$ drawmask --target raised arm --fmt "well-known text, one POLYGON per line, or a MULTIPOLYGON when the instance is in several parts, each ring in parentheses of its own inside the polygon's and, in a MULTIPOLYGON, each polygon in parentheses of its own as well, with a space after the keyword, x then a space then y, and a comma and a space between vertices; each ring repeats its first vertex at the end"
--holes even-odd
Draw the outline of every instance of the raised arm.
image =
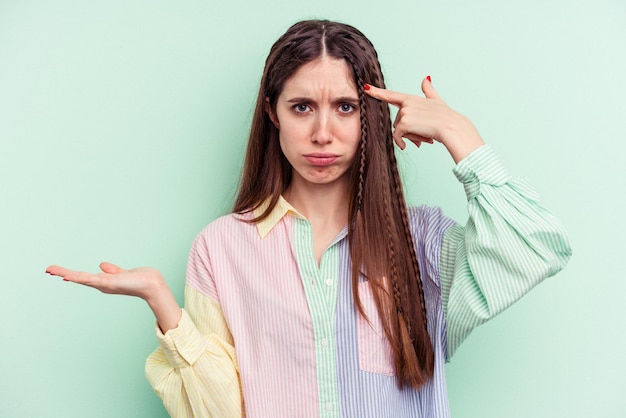
POLYGON ((399 108, 394 125, 394 139, 400 148, 405 149, 404 137, 419 145, 424 142, 431 143, 435 140, 443 144, 457 164, 453 172, 464 186, 468 201, 469 218, 465 226, 455 225, 445 232, 438 262, 442 303, 446 319, 447 341, 447 358, 451 356, 473 329, 497 315, 511 305, 544 279, 555 274, 565 266, 572 252, 568 238, 559 220, 543 206, 532 186, 522 179, 512 177, 490 148, 486 146, 471 122, 465 117, 448 107, 435 91, 428 76, 422 83, 423 97, 371 87, 365 89, 372 96, 399 108))
POLYGON ((472 153, 454 168, 454 173, 464 186, 467 195, 469 219, 464 227, 458 225, 449 229, 445 234, 440 258, 442 302, 446 317, 448 359, 473 329, 494 317, 514 303, 544 279, 555 274, 565 267, 572 253, 571 247, 563 225, 542 203, 533 187, 522 178, 512 177, 489 146, 484 146, 472 153))

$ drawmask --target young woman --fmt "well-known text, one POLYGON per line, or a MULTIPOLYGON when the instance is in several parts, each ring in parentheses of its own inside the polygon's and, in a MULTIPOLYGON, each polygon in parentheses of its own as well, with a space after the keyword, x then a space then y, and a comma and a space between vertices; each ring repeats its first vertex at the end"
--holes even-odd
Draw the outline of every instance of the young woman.
POLYGON ((273 46, 266 62, 255 110, 239 194, 232 213, 214 221, 196 236, 189 256, 184 309, 180 309, 159 272, 150 268, 125 270, 110 263, 101 263, 102 274, 79 272, 50 265, 48 273, 107 292, 143 297, 155 314, 160 347, 146 361, 147 377, 173 417, 237 416, 272 417, 449 417, 443 365, 472 330, 512 304, 540 281, 562 269, 572 252, 560 223, 543 208, 528 183, 511 177, 468 119, 446 106, 427 77, 421 84, 425 98, 386 90, 376 52, 368 39, 353 27, 333 22, 313 20, 296 23, 273 46), (444 145, 457 164, 453 172, 465 187, 470 218, 464 228, 443 215, 439 208, 406 206, 394 155, 394 143, 404 149, 404 137, 416 144, 439 142, 444 145), (388 104, 399 109, 392 129, 388 104))

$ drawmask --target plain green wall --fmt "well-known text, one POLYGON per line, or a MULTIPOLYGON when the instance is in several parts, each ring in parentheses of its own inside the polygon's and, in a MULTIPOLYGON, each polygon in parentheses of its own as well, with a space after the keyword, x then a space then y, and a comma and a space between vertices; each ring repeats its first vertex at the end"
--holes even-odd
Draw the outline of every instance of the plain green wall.
MULTIPOLYGON (((325 17, 351 23, 366 33, 378 47, 390 89, 418 92, 420 80, 428 73, 447 103, 471 118, 513 172, 530 178, 570 232, 575 254, 566 270, 537 288, 521 302, 473 334, 448 366, 450 401, 454 417, 626 417, 625 277, 621 266, 625 244, 623 155, 625 147, 626 3, 622 1, 385 1, 182 1, 135 0, 117 1, 0 1, 0 278, 3 284, 0 294, 0 417, 164 417, 168 416, 142 374, 145 357, 157 346, 151 313, 141 300, 106 295, 45 276, 45 266, 54 263, 94 272, 102 259, 128 266, 151 265, 162 270, 181 303, 187 252, 196 232, 231 206, 262 64, 272 42, 292 23, 302 18, 325 17)), ((455 219, 465 222, 464 192, 451 173, 452 161, 441 146, 403 152, 402 160, 411 201, 440 205, 455 219)))

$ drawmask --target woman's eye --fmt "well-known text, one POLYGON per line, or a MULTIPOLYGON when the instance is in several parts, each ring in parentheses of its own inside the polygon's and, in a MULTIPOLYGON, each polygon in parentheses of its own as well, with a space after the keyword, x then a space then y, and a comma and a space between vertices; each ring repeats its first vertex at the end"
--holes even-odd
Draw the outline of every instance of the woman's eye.
POLYGON ((355 110, 355 106, 351 104, 347 103, 346 103, 339 105, 339 111, 342 113, 349 113, 355 110))
POLYGON ((309 106, 306 104, 298 104, 293 107, 296 112, 299 113, 304 113, 308 111, 309 110, 309 106))

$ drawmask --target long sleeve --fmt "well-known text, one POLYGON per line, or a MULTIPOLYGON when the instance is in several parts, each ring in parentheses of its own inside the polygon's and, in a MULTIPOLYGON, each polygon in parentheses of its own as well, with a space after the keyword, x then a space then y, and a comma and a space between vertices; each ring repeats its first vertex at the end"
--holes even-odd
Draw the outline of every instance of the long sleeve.
MULTIPOLYGON (((157 325, 156 330, 160 345, 146 360, 146 376, 155 391, 161 398, 170 415, 175 418, 208 417, 241 417, 243 409, 238 369, 232 335, 229 330, 218 302, 207 295, 187 285, 185 289, 185 308, 177 328, 162 334, 157 325)), ((190 256, 188 275, 198 275, 198 269, 203 269, 204 265, 197 251, 198 239, 190 256)))
POLYGON ((561 223, 547 210, 542 206, 536 193, 528 183, 520 179, 512 178, 489 146, 483 146, 471 154, 456 166, 454 173, 464 186, 468 200, 469 219, 465 227, 456 224, 445 232, 440 255, 440 270, 442 301, 446 319, 447 337, 447 358, 451 357, 458 347, 474 328, 494 317, 516 301, 544 279, 555 274, 564 267, 571 255, 571 248, 561 223))

